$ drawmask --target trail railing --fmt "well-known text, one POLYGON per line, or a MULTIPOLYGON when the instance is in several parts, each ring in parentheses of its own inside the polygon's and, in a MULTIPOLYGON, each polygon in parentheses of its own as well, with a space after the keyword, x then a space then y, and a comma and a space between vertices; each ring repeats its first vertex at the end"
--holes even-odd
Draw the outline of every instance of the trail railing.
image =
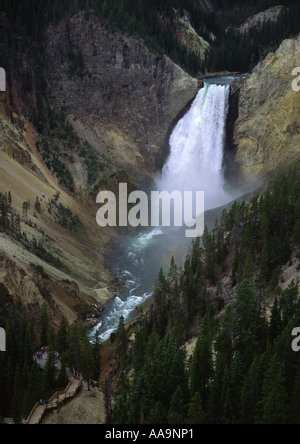
POLYGON ((27 424, 40 424, 41 421, 46 412, 56 408, 65 401, 74 397, 82 385, 82 377, 75 376, 74 378, 69 378, 69 382, 67 387, 64 390, 58 391, 51 397, 46 405, 41 406, 39 402, 36 403, 31 412, 27 420, 27 424))

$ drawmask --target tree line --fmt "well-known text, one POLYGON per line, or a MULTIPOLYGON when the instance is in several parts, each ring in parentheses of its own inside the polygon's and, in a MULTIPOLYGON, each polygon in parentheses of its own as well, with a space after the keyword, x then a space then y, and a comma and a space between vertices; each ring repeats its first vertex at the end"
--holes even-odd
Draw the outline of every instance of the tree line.
POLYGON ((123 357, 119 364, 118 394, 113 413, 112 423, 187 424, 258 424, 299 423, 299 397, 300 369, 299 354, 293 352, 291 334, 294 328, 300 325, 299 283, 294 281, 283 291, 279 285, 281 278, 281 267, 289 263, 299 248, 300 184, 299 164, 272 180, 265 192, 252 198, 249 203, 235 203, 229 211, 225 211, 211 233, 206 229, 203 237, 194 241, 183 269, 179 271, 173 260, 167 277, 160 271, 153 296, 153 302, 146 314, 139 316, 132 359, 126 348, 126 335, 123 328, 123 357), (183 345, 193 336, 193 331, 200 327, 200 332, 192 355, 187 359, 183 345), (230 277, 232 293, 228 296, 221 277, 224 273, 230 277), (125 369, 131 366, 134 370, 133 378, 128 379, 125 369))
MULTIPOLYGON (((241 3, 236 0, 232 2, 213 0, 213 10, 209 10, 192 0, 170 0, 166 1, 134 0, 45 0, 41 1, 31 0, 22 1, 18 0, 3 0, 1 9, 6 13, 9 23, 5 28, 3 39, 4 45, 15 51, 26 49, 26 53, 33 51, 32 42, 36 42, 35 53, 39 52, 40 62, 43 56, 43 38, 46 27, 51 23, 58 23, 61 19, 71 16, 79 11, 84 11, 85 20, 90 20, 94 16, 99 17, 112 31, 116 30, 143 38, 146 44, 159 55, 166 54, 188 71, 195 74, 202 70, 220 71, 224 70, 235 71, 249 71, 264 57, 268 51, 276 49, 283 39, 299 33, 300 6, 298 0, 267 0, 243 2, 243 9, 239 8, 241 3), (188 12, 192 24, 196 31, 210 43, 211 47, 204 65, 197 55, 184 46, 178 39, 175 32, 174 21, 177 17, 181 17, 188 12), (281 14, 277 23, 266 22, 263 27, 257 28, 247 36, 242 36, 228 31, 228 27, 241 24, 249 17, 278 4, 285 6, 285 10, 281 14)), ((6 67, 7 59, 4 51, 0 60, 1 66, 6 67)), ((41 76, 34 76, 42 82, 38 89, 43 89, 46 85, 41 76)), ((30 87, 30 75, 24 75, 24 82, 30 87)), ((36 65, 41 67, 40 63, 36 65)))

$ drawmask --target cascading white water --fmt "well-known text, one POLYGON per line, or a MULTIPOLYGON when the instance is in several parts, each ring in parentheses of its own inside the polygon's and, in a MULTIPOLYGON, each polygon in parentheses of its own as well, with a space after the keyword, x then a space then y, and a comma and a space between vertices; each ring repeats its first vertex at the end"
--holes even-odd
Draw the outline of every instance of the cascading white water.
MULTIPOLYGON (((220 86, 213 84, 205 84, 205 88, 201 89, 190 109, 173 131, 170 141, 171 152, 162 173, 162 177, 157 182, 157 190, 177 191, 205 191, 206 209, 216 207, 231 200, 223 189, 223 179, 222 170, 225 135, 225 125, 228 108, 229 86, 220 86)), ((123 283, 123 289, 120 294, 104 312, 98 324, 91 332, 99 331, 101 340, 107 339, 111 333, 117 329, 120 315, 124 316, 126 322, 131 318, 134 308, 148 298, 152 291, 154 282, 160 268, 167 265, 164 258, 166 251, 171 251, 178 240, 177 230, 155 228, 154 230, 146 231, 133 236, 126 237, 120 241, 111 258, 111 262, 123 283)))
POLYGON ((162 177, 158 181, 159 190, 176 191, 205 191, 205 210, 219 206, 229 201, 230 197, 223 191, 224 181, 222 172, 225 138, 226 120, 229 104, 229 95, 230 89, 229 85, 220 85, 205 83, 205 87, 201 89, 187 114, 179 121, 170 138, 170 155, 162 171, 162 177))

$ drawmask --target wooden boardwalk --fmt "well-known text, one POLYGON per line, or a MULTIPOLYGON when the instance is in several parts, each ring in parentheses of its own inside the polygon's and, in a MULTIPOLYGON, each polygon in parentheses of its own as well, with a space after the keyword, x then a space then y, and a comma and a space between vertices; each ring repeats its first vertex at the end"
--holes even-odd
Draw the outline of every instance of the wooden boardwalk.
POLYGON ((57 408, 60 404, 69 399, 75 396, 82 384, 82 377, 73 377, 69 379, 69 383, 65 390, 55 393, 49 400, 47 405, 41 406, 39 402, 36 403, 27 420, 27 424, 40 424, 41 421, 46 412, 49 410, 57 408))

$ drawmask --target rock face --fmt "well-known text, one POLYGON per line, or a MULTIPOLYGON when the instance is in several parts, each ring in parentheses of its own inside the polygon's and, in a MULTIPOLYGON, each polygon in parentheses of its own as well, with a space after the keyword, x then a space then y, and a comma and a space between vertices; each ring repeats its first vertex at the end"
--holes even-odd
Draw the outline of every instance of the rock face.
POLYGON ((128 171, 152 172, 161 167, 166 154, 163 148, 166 144, 166 138, 172 125, 180 113, 195 96, 198 90, 197 80, 191 77, 166 57, 158 58, 150 52, 144 43, 133 38, 110 32, 96 19, 88 22, 80 14, 66 21, 61 22, 58 26, 49 28, 47 39, 48 80, 50 82, 53 98, 58 108, 63 107, 67 114, 75 117, 74 126, 81 136, 87 139, 92 146, 111 158, 112 163, 128 171))
POLYGON ((176 32, 178 40, 182 43, 191 51, 198 55, 202 62, 204 63, 207 52, 210 48, 210 44, 201 37, 197 33, 193 27, 188 17, 186 16, 177 19, 176 28, 176 32))
POLYGON ((98 207, 92 199, 68 194, 45 166, 35 144, 37 135, 32 126, 20 112, 11 98, 16 96, 18 91, 10 85, 9 91, 0 95, 0 191, 3 196, 10 191, 12 199, 12 214, 20 216, 20 225, 24 240, 26 234, 27 242, 20 242, 8 232, 4 232, 2 224, 0 231, 0 282, 4 283, 12 298, 20 297, 27 308, 34 316, 38 316, 40 307, 45 303, 56 327, 60 320, 63 315, 70 323, 75 321, 85 307, 94 307, 94 304, 106 304, 115 294, 113 287, 114 277, 107 268, 103 255, 100 251, 115 235, 113 228, 101 229, 96 224, 96 212, 98 207), (77 231, 62 226, 53 211, 49 209, 49 204, 55 193, 60 195, 60 203, 80 218, 82 224, 77 231), (39 255, 31 248, 35 239, 53 257, 60 258, 61 266, 56 266, 44 256, 39 255), (22 210, 24 201, 30 201, 30 208, 27 221, 22 210), (36 197, 40 203, 40 211, 35 208, 36 197))
POLYGON ((292 83, 295 78, 292 74, 293 69, 299 65, 300 59, 300 36, 295 39, 284 41, 276 53, 270 53, 265 60, 256 67, 253 73, 246 81, 240 91, 239 104, 239 114, 234 131, 234 141, 237 150, 236 160, 242 169, 244 176, 248 179, 254 176, 263 176, 274 170, 281 165, 293 163, 300 155, 300 92, 295 92, 292 88, 292 83))
POLYGON ((261 28, 265 24, 269 22, 272 23, 276 23, 281 13, 285 10, 284 6, 279 5, 266 10, 261 12, 253 16, 248 18, 242 25, 228 29, 233 29, 234 31, 239 33, 245 35, 249 34, 252 30, 256 28, 261 28))

